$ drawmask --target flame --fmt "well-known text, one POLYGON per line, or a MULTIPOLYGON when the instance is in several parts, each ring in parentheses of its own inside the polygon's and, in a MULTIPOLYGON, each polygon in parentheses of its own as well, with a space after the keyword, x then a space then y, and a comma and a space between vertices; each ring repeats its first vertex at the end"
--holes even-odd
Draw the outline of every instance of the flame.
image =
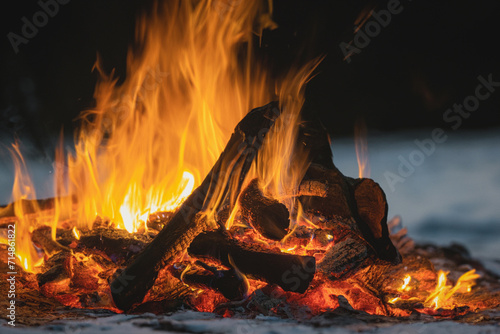
MULTIPOLYGON (((80 114, 81 126, 75 134, 74 148, 64 151, 62 138, 56 151, 54 167, 54 205, 45 223, 51 225, 53 239, 61 221, 70 222, 80 230, 91 227, 97 217, 113 221, 117 227, 132 232, 142 231, 150 214, 159 211, 174 211, 202 180, 218 158, 235 126, 248 111, 279 97, 283 113, 263 143, 262 152, 248 176, 258 177, 263 191, 277 198, 299 183, 307 168, 306 159, 300 159, 301 152, 297 152, 294 145, 300 121, 299 113, 304 102, 303 89, 318 61, 313 62, 301 69, 291 70, 286 78, 272 79, 255 58, 253 37, 264 29, 277 27, 272 20, 272 1, 229 2, 217 0, 187 0, 181 1, 154 2, 153 8, 138 19, 135 46, 129 50, 127 61, 127 75, 120 85, 113 72, 106 74, 99 57, 94 68, 100 77, 94 93, 96 108, 80 114)), ((23 208, 16 206, 16 216, 22 221, 20 235, 26 236, 19 248, 31 268, 34 264, 35 253, 27 235, 42 222, 28 222, 23 208)), ((28 173, 21 168, 16 168, 16 181, 13 199, 17 200, 25 197, 36 198, 28 173), (19 186, 19 180, 25 181, 25 186, 19 186)), ((283 200, 291 211, 295 206, 295 198, 283 200)), ((213 195, 213 201, 219 203, 225 199, 213 195)), ((236 214, 233 209, 228 226, 232 224, 236 214)), ((39 207, 32 207, 38 216, 43 215, 39 207)), ((214 213, 207 212, 207 217, 212 220, 214 213)), ((21 152, 16 149, 16 155, 22 160, 21 152)), ((235 184, 234 180, 227 180, 229 184, 235 184)))
POLYGON ((96 108, 81 115, 84 125, 77 135, 75 153, 68 156, 69 192, 77 197, 76 215, 79 226, 91 224, 96 215, 108 217, 130 232, 137 232, 140 221, 146 219, 149 214, 158 211, 173 211, 200 183, 220 154, 235 125, 249 109, 269 101, 270 96, 265 73, 257 66, 249 67, 253 61, 251 40, 253 20, 265 11, 261 2, 223 7, 216 1, 190 1, 156 3, 150 15, 142 17, 138 22, 137 43, 141 51, 129 51, 127 78, 119 87, 116 79, 105 74, 98 60, 95 68, 103 76, 95 91, 96 108), (237 52, 242 47, 246 49, 246 63, 242 68, 237 52))
POLYGON ((475 284, 475 280, 481 276, 475 272, 475 268, 461 275, 454 286, 447 284, 447 277, 448 273, 441 270, 438 273, 437 285, 434 291, 426 298, 424 305, 427 307, 433 307, 435 310, 446 307, 450 308, 456 306, 452 297, 457 293, 469 293, 475 284))
POLYGON ((367 130, 366 122, 362 119, 358 119, 355 125, 354 133, 355 141, 355 147, 358 165, 359 174, 359 178, 366 178, 370 177, 370 169, 368 155, 367 130))
POLYGON ((5 210, 5 212, 13 209, 16 217, 15 228, 15 254, 19 261, 20 265, 26 271, 36 273, 38 267, 43 261, 43 255, 39 254, 31 240, 31 235, 32 231, 44 222, 47 222, 47 217, 33 215, 40 210, 39 205, 34 199, 36 199, 36 192, 32 182, 25 162, 21 152, 19 143, 15 142, 9 150, 14 163, 15 175, 11 199, 12 203, 0 212, 0 216, 5 210))
MULTIPOLYGON (((457 293, 464 294, 470 293, 480 275, 475 272, 475 268, 460 276, 454 285, 448 284, 447 277, 448 273, 441 270, 438 271, 437 276, 436 285, 433 291, 429 291, 425 300, 415 296, 411 297, 411 293, 409 293, 412 288, 410 285, 411 279, 411 275, 407 274, 403 280, 403 284, 396 290, 401 293, 405 293, 404 296, 397 296, 388 300, 388 303, 393 304, 401 300, 410 300, 418 302, 422 302, 427 309, 437 310, 441 308, 446 309, 452 309, 461 305, 456 301, 457 293)), ((427 312, 425 308, 422 312, 427 312)), ((418 294, 419 294, 419 291, 414 291, 418 294)))
POLYGON ((409 285, 409 284, 411 280, 411 276, 408 274, 407 274, 404 279, 403 285, 397 290, 400 291, 408 291, 412 288, 409 285))
POLYGON ((72 230, 73 235, 74 235, 77 240, 80 240, 80 236, 81 236, 80 232, 76 227, 75 225, 72 230))

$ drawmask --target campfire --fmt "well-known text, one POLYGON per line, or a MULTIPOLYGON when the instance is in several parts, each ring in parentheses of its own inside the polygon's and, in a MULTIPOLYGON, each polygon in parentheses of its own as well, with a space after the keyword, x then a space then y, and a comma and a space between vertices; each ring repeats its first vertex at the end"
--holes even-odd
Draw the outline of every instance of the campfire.
MULTIPOLYGON (((328 132, 319 122, 301 121, 305 87, 321 58, 291 70, 284 78, 274 78, 255 55, 254 40, 265 29, 274 29, 271 3, 256 1, 187 1, 157 3, 137 21, 137 44, 129 51, 127 76, 121 84, 112 74, 105 74, 98 60, 94 68, 102 77, 95 91, 96 109, 82 113, 74 148, 66 150, 62 139, 55 158, 54 198, 38 200, 18 143, 11 146, 16 172, 11 204, 0 210, 1 245, 8 255, 2 258, 2 281, 14 277, 15 292, 18 320, 63 306, 80 309, 105 309, 119 313, 162 313, 183 308, 216 313, 224 317, 270 315, 304 320, 342 307, 379 316, 404 317, 420 313, 440 318, 454 318, 500 305, 500 284, 497 278, 459 246, 442 247, 414 244, 398 216, 388 220, 388 204, 383 189, 365 174, 366 154, 361 135, 358 153, 360 174, 357 178, 346 176, 337 168, 328 132)), ((7 296, 13 284, 2 284, 2 293, 7 296)))

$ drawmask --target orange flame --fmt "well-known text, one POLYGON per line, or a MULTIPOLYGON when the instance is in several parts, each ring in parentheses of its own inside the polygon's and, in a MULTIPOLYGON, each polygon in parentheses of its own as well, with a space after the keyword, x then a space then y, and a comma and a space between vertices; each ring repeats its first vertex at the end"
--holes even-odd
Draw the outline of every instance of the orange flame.
POLYGON ((98 61, 96 68, 103 77, 96 89, 97 108, 82 115, 85 125, 78 134, 75 155, 68 157, 69 193, 76 194, 78 203, 76 215, 79 226, 91 224, 96 215, 109 217, 130 232, 137 231, 139 221, 146 219, 151 212, 174 210, 200 182, 220 154, 234 126, 250 108, 268 101, 270 95, 266 89, 264 72, 257 67, 249 68, 252 58, 251 39, 253 19, 263 12, 263 3, 255 2, 246 6, 229 6, 223 10, 212 1, 174 1, 167 4, 156 4, 152 15, 139 20, 137 33, 138 43, 142 48, 141 53, 129 51, 127 79, 120 87, 115 79, 105 75, 98 61), (247 64, 241 69, 237 51, 243 44, 247 49, 247 64))
MULTIPOLYGON (((264 143, 260 159, 267 162, 255 164, 248 176, 259 177, 263 190, 279 198, 285 188, 299 183, 307 167, 304 159, 296 159, 299 163, 292 162, 291 155, 300 153, 293 150, 303 99, 303 87, 318 62, 313 63, 300 70, 292 71, 281 83, 271 79, 254 57, 253 36, 266 28, 275 28, 275 24, 271 19, 272 4, 268 1, 232 2, 210 0, 188 0, 180 1, 155 2, 151 11, 138 19, 135 48, 129 51, 127 61, 127 75, 123 83, 118 84, 118 79, 104 72, 99 59, 94 67, 101 77, 95 89, 96 108, 81 114, 82 125, 75 135, 74 153, 63 152, 62 140, 57 150, 55 162, 54 206, 46 222, 52 226, 53 239, 58 225, 62 220, 71 221, 79 230, 91 227, 97 216, 115 221, 117 227, 133 232, 139 231, 151 214, 158 211, 174 211, 201 181, 218 158, 238 121, 251 109, 265 104, 279 96, 283 110, 282 115, 264 143)), ((23 188, 15 185, 14 200, 29 196, 36 199, 32 186, 23 188)), ((28 242, 20 246, 29 267, 34 264, 29 238, 25 237, 28 242)), ((28 174, 20 168, 16 168, 16 180, 29 180, 28 174)), ((26 236, 35 226, 27 221, 19 234, 26 236)), ((25 211, 16 206, 16 216, 25 220, 25 211)), ((295 200, 288 200, 287 206, 293 209, 295 200)), ((213 213, 206 212, 208 219, 213 219, 213 213)), ((214 201, 223 201, 219 196, 213 196, 214 201)), ((228 227, 235 217, 233 210, 228 227)), ((32 209, 40 214, 39 208, 32 209)))
POLYGON ((355 141, 355 147, 358 165, 359 174, 359 178, 366 178, 370 177, 370 169, 368 157, 367 129, 365 121, 361 119, 358 119, 355 125, 354 133, 355 141))
POLYGON ((440 270, 438 273, 438 279, 436 287, 434 291, 427 298, 424 305, 427 307, 432 307, 436 310, 439 308, 450 307, 454 307, 455 304, 452 298, 454 294, 458 292, 465 293, 470 292, 473 285, 475 285, 475 280, 481 276, 475 273, 475 268, 463 274, 460 278, 459 278, 454 286, 448 285, 447 282, 447 273, 440 270))
POLYGON ((81 236, 80 232, 76 227, 75 225, 72 230, 72 232, 74 236, 77 240, 80 240, 80 236, 81 236))
POLYGON ((1 216, 3 211, 14 210, 16 218, 15 227, 15 254, 19 261, 19 265, 25 270, 29 272, 37 272, 37 267, 43 262, 43 256, 39 254, 31 241, 31 232, 41 224, 48 221, 46 216, 38 216, 33 213, 41 211, 36 201, 32 201, 36 198, 36 193, 18 143, 14 143, 9 151, 13 159, 15 171, 15 176, 11 198, 12 204, 0 211, 1 216))
MULTIPOLYGON (((425 300, 421 300, 417 297, 410 297, 406 296, 404 299, 423 302, 424 306, 436 310, 440 308, 449 309, 459 306, 455 299, 458 293, 469 293, 472 291, 472 287, 476 284, 476 279, 480 278, 480 275, 475 272, 475 268, 460 276, 454 286, 448 284, 447 279, 448 273, 441 270, 438 270, 436 286, 433 291, 427 292, 429 293, 425 300)), ((407 274, 403 280, 403 284, 396 290, 402 293, 404 292, 408 293, 413 288, 410 285, 411 279, 411 275, 407 274)), ((388 303, 394 304, 402 299, 399 295, 388 300, 388 303)))

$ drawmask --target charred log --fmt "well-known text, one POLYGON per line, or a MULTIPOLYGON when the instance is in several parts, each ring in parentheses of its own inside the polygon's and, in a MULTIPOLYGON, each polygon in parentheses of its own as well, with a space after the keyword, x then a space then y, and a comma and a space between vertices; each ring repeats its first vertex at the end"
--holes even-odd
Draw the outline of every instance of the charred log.
POLYGON ((382 259, 386 259, 395 264, 401 263, 401 257, 390 239, 387 221, 388 206, 385 194, 379 185, 371 179, 364 178, 355 180, 354 187, 354 196, 360 221, 364 222, 369 228, 373 237, 371 244, 382 259))
POLYGON ((348 219, 352 218, 356 223, 357 229, 381 259, 394 263, 401 263, 401 257, 390 240, 387 227, 387 203, 382 189, 374 181, 367 179, 354 179, 344 176, 336 167, 333 162, 333 157, 328 134, 322 125, 318 122, 306 122, 299 128, 299 138, 297 145, 307 148, 309 152, 309 159, 313 161, 304 178, 305 181, 313 181, 326 182, 327 187, 326 196, 322 197, 306 195, 300 197, 304 210, 320 213, 332 221, 337 217, 348 219))
POLYGON ((309 256, 303 256, 280 253, 274 253, 255 246, 249 247, 238 243, 227 235, 217 231, 201 234, 193 240, 188 250, 189 255, 200 257, 206 257, 217 260, 222 264, 228 267, 233 267, 245 274, 255 278, 263 280, 269 283, 278 285, 286 291, 291 291, 301 293, 305 292, 314 276, 316 269, 315 257, 309 256))
POLYGON ((346 238, 346 239, 333 245, 327 252, 322 260, 318 265, 318 269, 322 271, 329 279, 334 280, 344 277, 348 273, 354 273, 356 269, 360 267, 369 256, 370 254, 369 250, 365 242, 356 238, 346 238))
POLYGON ((300 199, 305 211, 322 214, 333 223, 339 218, 344 219, 352 219, 355 223, 352 227, 353 231, 361 236, 381 259, 397 264, 401 262, 401 257, 389 238, 387 223, 387 202, 383 191, 378 184, 369 179, 354 179, 344 176, 337 168, 329 169, 312 163, 305 176, 305 180, 325 180, 327 185, 327 197, 309 196, 301 196, 300 199))
POLYGON ((220 292, 229 300, 240 300, 244 298, 247 291, 247 288, 243 279, 234 269, 224 270, 220 270, 214 267, 209 266, 200 261, 196 261, 196 267, 174 266, 170 267, 170 272, 177 278, 191 287, 195 287, 203 289, 210 288, 220 292))
POLYGON ((290 222, 289 217, 289 213, 286 206, 274 199, 270 198, 264 196, 259 188, 258 179, 253 179, 242 192, 239 199, 241 211, 242 220, 247 222, 264 237, 274 240, 281 240, 287 233, 290 222))

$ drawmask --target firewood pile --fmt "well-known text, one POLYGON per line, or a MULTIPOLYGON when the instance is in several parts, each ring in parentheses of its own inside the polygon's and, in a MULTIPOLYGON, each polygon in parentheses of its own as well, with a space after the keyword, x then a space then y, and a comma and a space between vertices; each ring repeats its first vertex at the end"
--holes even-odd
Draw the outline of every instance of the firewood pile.
MULTIPOLYGON (((250 317, 261 314, 303 319, 344 307, 374 315, 403 317, 423 313, 439 317, 457 318, 474 311, 496 308, 500 305, 500 285, 498 277, 468 255, 462 246, 440 247, 414 244, 397 218, 387 221, 388 205, 383 191, 377 183, 368 178, 356 179, 345 176, 335 167, 327 135, 321 127, 310 123, 302 124, 296 145, 307 150, 310 164, 298 188, 289 190, 285 197, 295 199, 298 207, 291 211, 280 200, 263 192, 258 178, 247 180, 247 175, 267 132, 280 114, 278 102, 274 103, 252 110, 237 126, 224 151, 202 183, 175 212, 158 212, 150 216, 142 231, 131 233, 114 227, 112 221, 97 218, 92 229, 75 230, 68 221, 68 228, 57 228, 55 241, 48 226, 42 226, 32 231, 31 240, 45 255, 45 261, 37 274, 20 271, 18 293, 25 302, 19 311, 36 315, 39 310, 61 310, 61 306, 135 313, 149 312, 162 313, 184 307, 231 316, 238 314, 250 317), (215 222, 209 222, 203 214, 217 190, 220 196, 216 209, 215 222), (437 291, 439 270, 449 271, 449 288, 443 282, 443 293, 437 291), (236 206, 234 222, 228 229, 226 223, 236 206), (228 185, 228 174, 236 184, 228 185), (460 279, 467 272, 468 278, 460 279)), ((15 221, 12 217, 1 217, 0 229, 15 221)), ((45 201, 46 210, 50 210, 50 201, 45 201)), ((2 290, 7 288, 2 277, 2 290)))

